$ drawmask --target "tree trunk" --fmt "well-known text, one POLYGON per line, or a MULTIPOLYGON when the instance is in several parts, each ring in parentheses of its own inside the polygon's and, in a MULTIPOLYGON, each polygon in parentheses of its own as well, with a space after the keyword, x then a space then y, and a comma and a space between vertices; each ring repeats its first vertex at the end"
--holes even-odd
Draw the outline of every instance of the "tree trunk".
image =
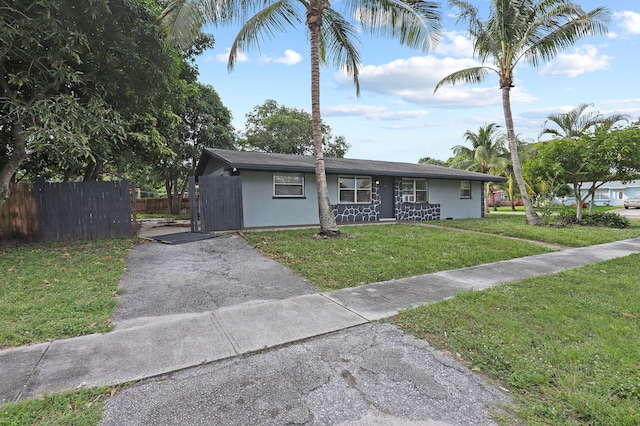
POLYGON ((317 190, 317 195, 319 214, 320 230, 319 234, 326 236, 336 236, 340 234, 332 208, 331 208, 327 185, 322 142, 322 138, 320 104, 320 67, 319 44, 319 33, 321 25, 322 0, 312 0, 307 11, 307 25, 310 31, 311 57, 311 89, 312 111, 312 130, 314 151, 315 167, 315 175, 317 190))
POLYGON ((491 201, 490 183, 488 182, 486 183, 485 196, 485 214, 491 213, 490 212, 490 204, 492 200, 491 201))
POLYGON ((13 176, 16 171, 27 157, 26 148, 26 141, 23 133, 22 132, 22 122, 18 117, 11 122, 13 138, 13 150, 10 158, 9 159, 0 170, 0 209, 10 196, 10 191, 9 184, 13 176))
POLYGON ((542 222, 535 211, 527 192, 525 182, 523 176, 518 154, 516 136, 514 131, 513 120, 510 104, 510 84, 501 84, 502 98, 508 140, 513 170, 513 174, 518 185, 525 209, 525 213, 528 225, 542 225, 542 222))
POLYGON ((181 212, 182 197, 183 193, 179 191, 178 186, 178 178, 170 178, 165 180, 165 186, 167 198, 169 213, 173 215, 179 215, 181 212))

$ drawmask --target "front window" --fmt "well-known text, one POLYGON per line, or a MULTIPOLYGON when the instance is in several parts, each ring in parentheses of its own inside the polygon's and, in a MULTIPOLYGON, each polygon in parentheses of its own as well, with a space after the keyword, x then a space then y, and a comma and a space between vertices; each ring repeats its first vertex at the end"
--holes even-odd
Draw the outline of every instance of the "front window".
POLYGON ((339 176, 339 203, 343 204, 352 203, 365 203, 370 204, 372 197, 372 181, 371 177, 359 176, 339 176))
POLYGON ((595 193, 594 194, 594 200, 599 201, 605 201, 609 200, 609 190, 607 189, 596 189, 595 193))
POLYGON ((416 203, 426 203, 427 199, 428 187, 426 179, 402 179, 402 198, 403 202, 416 203))
POLYGON ((279 173, 273 175, 273 191, 274 197, 285 197, 292 198, 299 197, 297 198, 304 197, 304 175, 301 173, 279 173))
POLYGON ((465 181, 460 181, 460 197, 463 198, 471 198, 471 181, 467 180, 463 180, 465 181))

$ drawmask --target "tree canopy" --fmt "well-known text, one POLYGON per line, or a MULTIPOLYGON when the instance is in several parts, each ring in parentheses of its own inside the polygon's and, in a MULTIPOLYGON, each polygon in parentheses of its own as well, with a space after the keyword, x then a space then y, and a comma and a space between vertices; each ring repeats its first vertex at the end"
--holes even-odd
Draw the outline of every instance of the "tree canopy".
POLYGON ((566 138, 560 138, 538 144, 535 156, 525 164, 526 173, 533 178, 545 180, 548 186, 552 188, 566 184, 572 185, 576 200, 577 214, 578 219, 582 218, 582 204, 591 197, 597 189, 605 183, 613 181, 628 181, 640 178, 640 123, 636 122, 629 126, 621 129, 610 129, 604 128, 596 130, 593 134, 583 134, 578 139, 566 138), (583 195, 583 188, 587 190, 583 195))
POLYGON ((115 167, 133 156, 165 149, 162 136, 157 129, 158 116, 171 116, 164 99, 172 81, 179 74, 181 58, 164 47, 155 21, 159 12, 153 1, 133 0, 90 0, 79 3, 73 0, 43 0, 35 2, 0 0, 0 68, 2 72, 0 85, 3 95, 0 99, 0 135, 3 157, 0 161, 0 204, 8 195, 8 183, 27 157, 31 160, 30 169, 41 176, 56 174, 62 179, 77 178, 98 179, 107 164, 115 167))
POLYGON ((0 81, 0 169, 0 205, 8 196, 8 184, 11 179, 42 177, 58 180, 97 180, 108 174, 165 186, 169 198, 182 192, 187 175, 194 167, 203 145, 234 148, 235 136, 230 113, 223 105, 214 89, 197 82, 198 70, 194 63, 194 57, 213 45, 213 38, 200 32, 188 50, 180 51, 166 45, 156 20, 162 11, 155 0, 43 0, 35 2, 0 0, 0 67, 2 74, 0 81))
MULTIPOLYGON (((259 105, 246 115, 246 119, 244 139, 239 142, 241 147, 245 149, 300 155, 313 155, 312 116, 305 111, 280 105, 274 100, 270 99, 259 105)), ((350 146, 343 136, 333 136, 330 126, 322 121, 323 150, 326 156, 343 158, 350 146)))

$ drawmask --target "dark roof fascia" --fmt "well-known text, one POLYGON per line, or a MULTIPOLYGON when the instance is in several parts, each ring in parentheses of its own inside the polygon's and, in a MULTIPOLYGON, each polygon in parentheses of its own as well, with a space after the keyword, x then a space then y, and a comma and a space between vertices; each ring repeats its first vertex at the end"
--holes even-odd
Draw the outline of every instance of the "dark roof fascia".
MULTIPOLYGON (((444 169, 444 174, 437 171, 425 172, 389 170, 371 169, 358 169, 334 167, 330 165, 332 158, 325 158, 325 172, 328 174, 341 174, 360 175, 383 176, 405 177, 447 180, 465 180, 487 182, 505 182, 507 179, 503 177, 459 170, 461 175, 453 173, 445 173, 449 168, 438 166, 432 167, 444 169)), ((265 164, 263 163, 235 161, 235 162, 228 160, 210 148, 205 148, 205 152, 211 157, 215 158, 224 164, 226 169, 248 170, 253 171, 274 171, 308 173, 315 173, 315 169, 313 165, 313 157, 308 157, 312 164, 308 165, 265 164)), ((197 169, 201 173, 204 168, 204 165, 200 171, 200 162, 197 169)), ((346 159, 352 161, 368 161, 366 160, 346 159)), ((201 161, 205 154, 203 153, 201 161)))

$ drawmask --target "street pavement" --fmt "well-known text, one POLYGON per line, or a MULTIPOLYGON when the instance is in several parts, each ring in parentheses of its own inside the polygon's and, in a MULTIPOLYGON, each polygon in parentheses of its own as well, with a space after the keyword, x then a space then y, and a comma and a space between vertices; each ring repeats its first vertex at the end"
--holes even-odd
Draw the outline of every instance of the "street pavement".
POLYGON ((640 252, 640 238, 384 282, 319 294, 315 287, 280 264, 256 253, 237 235, 224 236, 175 246, 153 243, 137 245, 132 252, 120 286, 124 289, 115 318, 115 331, 102 335, 96 334, 0 351, 0 401, 17 401, 52 392, 106 384, 136 383, 126 387, 108 401, 103 425, 172 425, 176 424, 267 425, 295 424, 332 425, 492 425, 491 413, 509 402, 509 394, 470 372, 452 356, 433 350, 429 345, 377 320, 396 314, 401 309, 435 302, 471 289, 482 289, 532 276, 546 274, 640 252))

